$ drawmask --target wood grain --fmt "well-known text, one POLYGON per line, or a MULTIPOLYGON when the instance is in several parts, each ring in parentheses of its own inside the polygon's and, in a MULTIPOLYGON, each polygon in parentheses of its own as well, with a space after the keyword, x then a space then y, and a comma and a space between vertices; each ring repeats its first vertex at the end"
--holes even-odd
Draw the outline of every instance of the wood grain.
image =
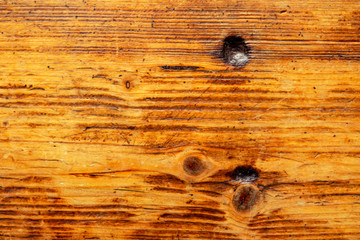
POLYGON ((360 2, 351 0, 285 1, 233 0, 123 1, 108 0, 56 1, 5 0, 0 3, 0 221, 0 239, 291 239, 360 239, 360 226, 360 2), (240 35, 249 47, 249 61, 244 68, 231 67, 219 57, 225 37, 240 35), (254 182, 234 181, 233 170, 239 166, 255 169, 259 177, 254 182))

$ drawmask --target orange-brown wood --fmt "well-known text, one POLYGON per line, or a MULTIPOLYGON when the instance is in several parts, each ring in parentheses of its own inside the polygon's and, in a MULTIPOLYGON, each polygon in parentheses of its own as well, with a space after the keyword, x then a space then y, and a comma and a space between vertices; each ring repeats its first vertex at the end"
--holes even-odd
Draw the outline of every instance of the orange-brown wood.
POLYGON ((56 1, 4 0, 0 5, 0 239, 292 239, 360 239, 360 2, 352 0, 283 1, 233 0, 122 1, 108 0, 56 1), (221 59, 224 38, 236 35, 242 37, 249 48, 247 65, 241 68, 232 66, 221 59))

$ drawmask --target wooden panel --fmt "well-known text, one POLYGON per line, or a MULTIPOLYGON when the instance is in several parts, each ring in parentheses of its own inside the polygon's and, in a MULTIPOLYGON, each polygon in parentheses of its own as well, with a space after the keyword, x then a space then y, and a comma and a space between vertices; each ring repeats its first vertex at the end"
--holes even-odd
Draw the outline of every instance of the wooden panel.
POLYGON ((74 1, 5 0, 0 2, 0 239, 312 239, 360 239, 360 41, 360 1, 299 1, 220 0, 140 1, 90 0, 74 1), (223 61, 221 50, 226 36, 241 36, 247 45, 249 61, 244 67, 233 67, 223 61))

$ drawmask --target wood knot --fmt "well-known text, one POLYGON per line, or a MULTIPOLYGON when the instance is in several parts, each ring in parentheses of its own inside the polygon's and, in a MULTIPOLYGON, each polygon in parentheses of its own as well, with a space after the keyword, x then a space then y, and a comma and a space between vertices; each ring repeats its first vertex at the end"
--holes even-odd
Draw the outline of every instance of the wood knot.
POLYGON ((205 164, 203 162, 199 157, 195 156, 190 156, 186 158, 183 163, 183 168, 186 173, 193 176, 197 176, 204 172, 204 171, 206 168, 205 164))
POLYGON ((239 166, 236 168, 229 174, 233 181, 235 181, 245 183, 249 183, 253 182, 257 180, 259 176, 258 170, 248 165, 244 165, 246 166, 239 166))
POLYGON ((131 86, 130 81, 126 81, 125 84, 125 86, 128 90, 131 86))
POLYGON ((220 56, 223 60, 226 63, 231 65, 235 67, 244 67, 247 63, 249 60, 249 48, 242 37, 234 35, 235 36, 229 36, 224 39, 223 44, 223 45, 220 56))
POLYGON ((259 191, 255 186, 251 185, 242 185, 235 193, 232 202, 234 207, 236 211, 241 212, 243 212, 250 211, 260 200, 261 195, 259 191))
POLYGON ((125 73, 118 76, 122 79, 121 82, 117 82, 119 83, 123 84, 122 85, 126 90, 131 91, 135 89, 135 87, 139 85, 139 76, 137 74, 133 73, 125 73))

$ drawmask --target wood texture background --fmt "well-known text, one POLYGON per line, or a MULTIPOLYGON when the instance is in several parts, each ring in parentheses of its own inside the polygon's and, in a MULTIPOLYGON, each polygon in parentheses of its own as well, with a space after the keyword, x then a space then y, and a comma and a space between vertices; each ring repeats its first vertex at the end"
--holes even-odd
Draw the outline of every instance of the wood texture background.
POLYGON ((360 239, 360 6, 360 2, 355 0, 271 1, 250 0, 244 1, 221 0, 207 1, 191 0, 117 1, 113 0, 53 1, 2 0, 0 7, 0 239, 313 239, 360 239), (241 35, 251 49, 249 63, 241 69, 224 64, 218 56, 225 36, 241 35), (229 174, 235 167, 250 165, 259 170, 259 179, 250 185, 231 181, 229 174), (256 191, 258 198, 248 209, 238 211, 233 204, 234 194, 249 187, 256 191), (187 174, 183 168, 183 160, 189 156, 197 156, 204 165, 204 171, 198 175, 187 174))

